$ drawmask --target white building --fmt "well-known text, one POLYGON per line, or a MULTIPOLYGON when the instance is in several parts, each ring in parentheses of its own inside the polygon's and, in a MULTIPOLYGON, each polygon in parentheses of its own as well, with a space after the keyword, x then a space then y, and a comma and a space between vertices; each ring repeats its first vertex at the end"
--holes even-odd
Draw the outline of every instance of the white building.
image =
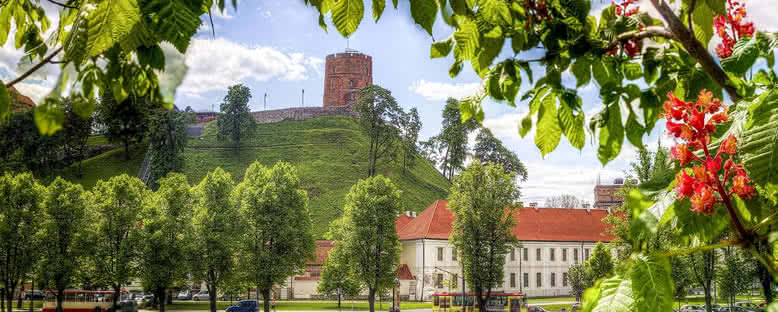
MULTIPOLYGON (((531 297, 567 296, 571 292, 566 277, 569 266, 589 258, 597 242, 608 242, 611 238, 605 233, 609 225, 601 221, 608 214, 608 210, 600 209, 522 208, 515 215, 517 224, 512 231, 521 242, 521 248, 516 248, 506 256, 504 283, 496 292, 524 292, 531 297)), ((438 292, 462 292, 461 269, 452 245, 448 241, 455 216, 446 208, 447 200, 437 200, 417 216, 413 212, 397 217, 396 226, 402 246, 398 275, 401 296, 410 300, 428 299, 431 294, 438 292)), ((332 244, 327 241, 318 241, 316 262, 309 264, 304 275, 294 277, 281 290, 281 298, 289 298, 285 293, 293 294, 294 298, 317 298, 316 290, 321 267, 332 244)))

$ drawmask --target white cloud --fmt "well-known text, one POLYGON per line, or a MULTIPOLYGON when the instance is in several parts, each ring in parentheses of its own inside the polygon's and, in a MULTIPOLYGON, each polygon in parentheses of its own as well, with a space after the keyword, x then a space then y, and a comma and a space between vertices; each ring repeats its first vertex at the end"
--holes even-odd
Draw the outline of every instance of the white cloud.
POLYGON ((745 20, 750 20, 754 22, 756 31, 771 31, 773 32, 778 31, 778 19, 775 18, 775 1, 753 1, 745 1, 748 16, 745 20))
POLYGON ((480 87, 480 83, 453 83, 430 82, 423 80, 417 80, 409 88, 409 90, 422 96, 429 101, 442 101, 451 98, 461 99, 461 98, 473 95, 478 89, 480 87))
POLYGON ((542 161, 540 162, 524 162, 528 170, 528 181, 520 184, 522 195, 522 200, 526 203, 537 202, 541 207, 547 198, 554 196, 565 194, 572 194, 583 200, 593 204, 594 195, 593 190, 597 182, 598 176, 601 180, 602 184, 611 184, 615 178, 623 177, 623 172, 617 170, 596 168, 574 167, 565 167, 554 165, 542 161))
POLYGON ((22 94, 29 97, 38 105, 44 97, 50 93, 53 88, 51 87, 35 83, 21 82, 14 85, 15 88, 22 94))
MULTIPOLYGON (((521 119, 522 119, 528 114, 526 113, 512 113, 500 115, 499 117, 489 119, 485 119, 482 124, 490 130, 497 137, 502 139, 507 138, 514 138, 518 136, 518 131, 521 119)), ((533 127, 526 137, 534 137, 534 127, 533 127)))
POLYGON ((285 53, 271 47, 251 47, 220 38, 214 40, 194 39, 186 55, 186 64, 190 69, 179 91, 187 95, 195 97, 208 91, 224 89, 231 85, 250 78, 257 81, 266 81, 271 79, 292 80, 307 80, 310 69, 320 75, 323 59, 312 57, 308 57, 301 53, 285 53))
POLYGON ((268 18, 272 17, 272 15, 271 11, 267 10, 269 11, 265 11, 262 13, 264 17, 268 18))

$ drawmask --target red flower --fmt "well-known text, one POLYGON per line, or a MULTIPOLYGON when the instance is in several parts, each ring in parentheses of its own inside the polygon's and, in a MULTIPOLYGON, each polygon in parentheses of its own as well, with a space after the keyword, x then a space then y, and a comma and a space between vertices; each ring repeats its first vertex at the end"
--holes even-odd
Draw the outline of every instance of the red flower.
POLYGON ((750 180, 744 171, 739 171, 737 175, 733 179, 733 184, 731 190, 736 194, 742 199, 750 199, 754 193, 754 187, 749 184, 750 180))
POLYGON ((701 165, 695 165, 692 169, 693 174, 698 183, 703 184, 705 184, 709 182, 709 176, 706 171, 705 167, 701 165))
POLYGON ((674 158, 680 162, 680 166, 684 166, 693 160, 694 156, 692 152, 689 150, 687 145, 683 144, 678 144, 671 148, 671 153, 674 158))
POLYGON ((727 161, 725 163, 724 168, 725 172, 727 172, 731 170, 734 165, 734 161, 733 163, 732 159, 727 159, 727 161))
POLYGON ((689 121, 689 125, 693 127, 695 130, 699 131, 703 131, 705 126, 705 113, 701 112, 695 112, 697 111, 693 112, 692 111, 691 117, 689 121))
POLYGON ((639 54, 640 51, 637 43, 635 40, 631 40, 625 44, 624 48, 626 52, 629 57, 633 57, 639 54))
POLYGON ((716 53, 719 58, 724 59, 729 57, 733 54, 732 48, 724 43, 720 43, 716 48, 716 53))
POLYGON ((706 168, 710 173, 717 174, 721 168, 721 165, 722 161, 721 156, 717 156, 715 159, 713 158, 708 157, 705 162, 706 168))
POLYGON ((714 208, 715 198, 713 194, 713 189, 706 184, 698 184, 695 190, 695 194, 690 198, 692 206, 691 210, 696 213, 706 215, 710 215, 715 212, 714 208))
POLYGON ((720 147, 723 152, 729 155, 734 155, 737 151, 737 140, 735 136, 731 135, 721 143, 721 147, 720 147))
POLYGON ((687 174, 685 170, 681 170, 676 176, 676 190, 679 195, 679 199, 682 200, 683 198, 692 196, 694 193, 694 187, 695 179, 687 174))
POLYGON ((726 107, 725 109, 718 113, 714 114, 711 118, 711 122, 719 124, 728 121, 728 110, 726 107))

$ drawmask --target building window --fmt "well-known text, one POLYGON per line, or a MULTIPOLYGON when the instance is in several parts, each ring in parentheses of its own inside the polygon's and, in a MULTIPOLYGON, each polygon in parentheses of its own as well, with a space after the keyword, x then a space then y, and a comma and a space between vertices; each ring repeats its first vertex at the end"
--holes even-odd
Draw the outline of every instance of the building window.
POLYGON ((550 251, 550 261, 555 261, 555 248, 551 248, 550 251))
POLYGON ((568 285, 568 274, 567 272, 563 272, 563 280, 562 278, 563 287, 567 287, 568 285))
POLYGON ((537 248, 536 251, 536 261, 541 261, 541 248, 537 248))
POLYGON ((437 250, 437 260, 439 261, 443 261, 443 249, 442 247, 438 247, 437 250))
POLYGON ((452 288, 457 288, 458 286, 458 274, 453 274, 452 284, 452 288))
POLYGON ((354 80, 350 80, 349 83, 349 88, 356 88, 356 84, 354 80))
POLYGON ((452 261, 457 261, 457 252, 455 248, 452 248, 452 261))
POLYGON ((550 276, 550 287, 555 287, 555 273, 551 273, 550 276))
POLYGON ((539 288, 543 287, 542 286, 542 277, 540 272, 536 273, 536 286, 539 288))
POLYGON ((528 261, 528 248, 523 248, 523 259, 524 261, 528 261))
POLYGON ((511 248, 510 253, 510 261, 515 261, 515 249, 513 248, 511 248))
POLYGON ((567 261, 567 248, 563 248, 562 251, 562 261, 565 262, 567 261))
POLYGON ((585 261, 589 259, 590 251, 591 250, 587 248, 586 250, 585 248, 585 257, 584 259, 585 261))
POLYGON ((435 283, 436 288, 443 288, 443 280, 444 278, 442 273, 438 273, 437 276, 435 283))
POLYGON ((578 249, 573 249, 573 255, 574 261, 577 265, 578 261, 578 249))
POLYGON ((512 288, 516 288, 516 273, 510 273, 510 287, 512 288))
POLYGON ((528 288, 529 286, 529 280, 528 273, 523 273, 523 286, 528 288))

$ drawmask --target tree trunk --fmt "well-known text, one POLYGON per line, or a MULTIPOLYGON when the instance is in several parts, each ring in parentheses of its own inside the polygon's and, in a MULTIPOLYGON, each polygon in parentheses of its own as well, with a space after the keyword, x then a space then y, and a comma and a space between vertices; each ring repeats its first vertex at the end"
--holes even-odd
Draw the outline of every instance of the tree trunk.
POLYGON ((173 295, 172 290, 168 289, 167 292, 166 301, 165 301, 167 305, 173 304, 173 295))
POLYGON ((338 308, 340 311, 341 307, 341 300, 342 296, 339 292, 338 297, 338 308))
POLYGON ((375 312, 375 299, 376 289, 371 288, 369 291, 368 297, 369 309, 370 312, 375 312))
POLYGON ((482 297, 481 292, 477 290, 476 296, 478 305, 479 307, 479 311, 486 311, 486 299, 482 297))
MULTIPOLYGON (((271 289, 267 288, 268 289, 261 289, 262 296, 263 302, 263 308, 264 312, 270 312, 271 298, 271 289)), ((259 288, 257 288, 259 294, 259 288)))
POLYGON ((705 291, 705 308, 707 312, 712 312, 712 302, 711 289, 712 281, 714 273, 714 251, 704 251, 702 255, 703 259, 703 287, 705 291))
POLYGON ((209 303, 210 311, 213 312, 217 312, 216 299, 216 287, 211 287, 210 284, 207 288, 209 292, 209 303))
POLYGON ((66 289, 62 288, 64 289, 59 289, 57 290, 56 299, 56 312, 63 312, 63 306, 64 290, 66 289))
MULTIPOLYGON (((5 311, 5 296, 1 295, 0 296, 0 311, 5 311)), ((4 293, 5 291, 4 289, 0 289, 0 293, 4 293)))
POLYGON ((156 298, 153 299, 158 302, 159 306, 159 312, 165 312, 166 306, 166 302, 167 296, 166 289, 162 288, 159 288, 157 292, 156 298))
MULTIPOLYGON (((22 309, 22 299, 21 292, 23 289, 23 287, 22 287, 18 296, 17 297, 17 309, 22 309)), ((31 297, 32 299, 32 296, 31 297)))
POLYGON ((127 140, 124 141, 125 151, 125 160, 130 160, 129 147, 129 141, 127 140))
POLYGON ((120 294, 121 286, 119 285, 114 285, 114 294, 112 300, 112 309, 114 312, 118 311, 118 301, 120 298, 121 292, 120 294))
POLYGON ((13 312, 13 294, 15 287, 11 287, 6 289, 6 298, 8 303, 7 307, 7 311, 9 312, 13 312))

